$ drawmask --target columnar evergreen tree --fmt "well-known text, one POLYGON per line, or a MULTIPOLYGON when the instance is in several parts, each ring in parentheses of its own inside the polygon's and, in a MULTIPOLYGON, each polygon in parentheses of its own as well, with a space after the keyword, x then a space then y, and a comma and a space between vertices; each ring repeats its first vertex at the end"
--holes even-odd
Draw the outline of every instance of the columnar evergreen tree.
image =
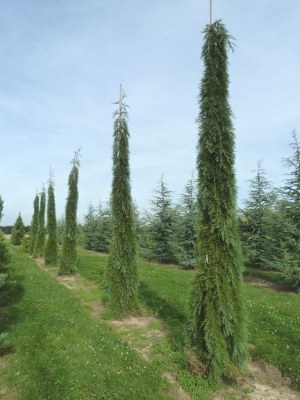
POLYGON ((149 227, 151 239, 149 253, 149 257, 154 260, 164 263, 173 263, 177 262, 177 254, 178 250, 176 242, 175 232, 176 224, 176 213, 172 206, 171 199, 171 194, 162 178, 156 190, 155 189, 156 194, 152 202, 152 206, 153 214, 150 218, 150 223, 149 227))
POLYGON ((47 231, 48 235, 46 241, 44 253, 45 264, 56 265, 58 253, 57 227, 56 214, 55 202, 54 185, 53 178, 50 172, 50 177, 48 189, 48 193, 47 216, 47 231))
POLYGON ((199 120, 199 139, 197 164, 199 179, 199 203, 200 211, 199 234, 199 258, 196 277, 194 283, 191 301, 191 318, 190 325, 192 342, 199 350, 200 354, 206 361, 208 374, 212 381, 217 381, 229 370, 234 367, 240 367, 246 358, 246 332, 244 302, 241 291, 242 274, 241 259, 241 248, 238 234, 236 210, 236 188, 234 168, 234 133, 231 119, 232 115, 228 99, 228 85, 229 81, 227 69, 228 58, 227 50, 230 45, 230 37, 225 27, 219 20, 206 27, 205 32, 205 38, 202 55, 205 66, 199 99, 200 109, 199 120))
POLYGON ((34 257, 42 257, 43 255, 46 234, 45 229, 45 221, 46 199, 46 195, 44 187, 40 195, 40 202, 38 216, 38 227, 35 240, 33 254, 34 257))
POLYGON ((114 115, 115 119, 114 124, 113 167, 113 176, 111 200, 112 224, 112 239, 110 247, 110 251, 106 274, 106 285, 108 292, 109 306, 114 313, 118 315, 123 315, 135 313, 139 310, 138 299, 137 247, 137 241, 134 220, 130 181, 129 150, 129 132, 127 122, 128 115, 127 110, 127 106, 124 102, 125 94, 120 87, 120 98, 118 102, 118 108, 114 115))
POLYGON ((3 210, 4 202, 1 196, 0 194, 0 222, 3 216, 3 210))
POLYGON ((30 232, 30 236, 29 253, 32 254, 33 254, 34 250, 34 247, 38 229, 39 215, 39 198, 38 194, 36 194, 33 205, 34 206, 34 210, 31 223, 30 232))
POLYGON ((197 261, 198 225, 198 220, 199 216, 197 202, 197 197, 195 187, 195 181, 193 177, 188 181, 185 187, 185 191, 181 197, 182 201, 179 207, 180 213, 179 223, 177 228, 178 232, 179 256, 178 256, 180 264, 187 268, 195 268, 197 261))
POLYGON ((266 178, 264 169, 261 166, 261 162, 259 162, 257 168, 254 178, 250 180, 250 187, 249 198, 245 201, 245 206, 241 213, 240 220, 240 226, 244 250, 250 263, 254 266, 260 268, 268 268, 272 267, 271 258, 272 260, 272 228, 273 210, 276 198, 276 194, 270 183, 266 178))
POLYGON ((80 166, 79 159, 79 151, 76 151, 72 161, 72 167, 71 171, 69 175, 68 186, 68 195, 66 204, 65 215, 65 221, 62 245, 62 253, 60 258, 59 267, 59 273, 62 275, 68 275, 75 274, 77 269, 77 252, 76 248, 77 242, 77 223, 78 191, 79 167, 80 166))
POLYGON ((14 225, 12 228, 11 239, 11 243, 14 245, 20 245, 24 236, 25 236, 25 228, 21 215, 21 213, 19 213, 14 225))

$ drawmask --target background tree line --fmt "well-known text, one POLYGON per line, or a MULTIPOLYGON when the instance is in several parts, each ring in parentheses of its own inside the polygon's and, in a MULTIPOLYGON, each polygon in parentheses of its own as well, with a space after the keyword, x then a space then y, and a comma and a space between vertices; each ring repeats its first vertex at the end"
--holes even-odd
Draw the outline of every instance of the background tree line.
MULTIPOLYGON (((300 289, 300 147, 296 133, 292 133, 291 156, 282 160, 287 169, 288 177, 283 183, 282 187, 274 187, 267 178, 261 162, 258 162, 257 168, 253 173, 253 178, 249 180, 249 188, 248 197, 244 202, 238 213, 239 227, 245 266, 263 270, 275 270, 279 272, 281 280, 300 289)), ((139 254, 144 258, 162 263, 178 264, 187 269, 195 268, 197 260, 197 244, 199 240, 197 226, 199 216, 197 199, 198 185, 196 179, 192 176, 185 187, 177 202, 172 201, 172 194, 163 178, 156 187, 151 203, 151 209, 141 212, 135 206, 135 220, 139 246, 139 254)), ((90 204, 82 225, 78 225, 80 241, 86 249, 108 253, 112 233, 110 202, 96 206, 90 204)))

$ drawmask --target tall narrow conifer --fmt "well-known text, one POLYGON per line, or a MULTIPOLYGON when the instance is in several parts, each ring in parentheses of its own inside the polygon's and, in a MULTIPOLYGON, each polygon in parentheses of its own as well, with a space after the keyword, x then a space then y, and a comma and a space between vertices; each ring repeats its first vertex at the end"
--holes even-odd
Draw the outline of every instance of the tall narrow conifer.
POLYGON ((50 170, 50 177, 48 189, 48 193, 47 216, 47 232, 48 234, 45 246, 44 253, 45 264, 55 265, 57 260, 58 251, 57 228, 55 201, 54 187, 53 176, 50 170))
POLYGON ((62 244, 62 253, 60 258, 59 269, 59 273, 63 275, 68 275, 75 274, 77 269, 77 253, 76 249, 77 241, 77 217, 78 195, 78 190, 79 168, 80 164, 79 159, 79 151, 76 151, 72 161, 72 167, 71 171, 69 175, 68 186, 68 195, 66 204, 65 215, 65 220, 62 244))
POLYGON ((112 238, 106 276, 106 282, 109 298, 109 305, 112 311, 118 315, 132 314, 138 312, 138 285, 137 262, 137 248, 132 199, 131 197, 129 155, 129 132, 127 122, 128 115, 127 110, 127 106, 124 102, 125 94, 120 87, 120 98, 118 102, 118 109, 114 114, 115 119, 114 124, 113 167, 113 175, 111 205, 112 209, 112 238))
POLYGON ((233 367, 240 367, 246 357, 246 337, 244 304, 241 289, 242 274, 241 257, 241 248, 238 234, 236 210, 236 188, 234 166, 234 133, 231 119, 232 115, 228 99, 228 89, 229 79, 227 69, 228 58, 227 49, 231 47, 230 38, 225 26, 219 20, 205 28, 205 38, 202 55, 205 66, 199 99, 200 110, 199 119, 199 138, 197 163, 199 182, 199 202, 200 210, 199 233, 199 252, 198 269, 194 284, 191 302, 191 330, 192 342, 198 347, 200 356, 205 359, 209 376, 212 381, 217 381, 233 367))
POLYGON ((45 229, 45 221, 46 199, 46 195, 44 187, 43 188, 42 192, 40 195, 40 201, 38 217, 38 227, 34 245, 33 256, 36 257, 42 257, 43 255, 46 234, 45 229))
POLYGON ((36 194, 33 205, 34 206, 34 210, 31 223, 30 232, 30 236, 29 253, 32 254, 33 254, 36 237, 38 229, 39 206, 39 198, 38 194, 36 194))

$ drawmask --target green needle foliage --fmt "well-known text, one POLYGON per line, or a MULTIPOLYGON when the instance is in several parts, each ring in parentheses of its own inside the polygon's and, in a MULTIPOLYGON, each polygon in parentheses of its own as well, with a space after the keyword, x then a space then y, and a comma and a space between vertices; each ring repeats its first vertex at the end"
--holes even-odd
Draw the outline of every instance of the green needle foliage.
POLYGON ((44 253, 45 265, 56 265, 57 258, 58 252, 57 227, 56 214, 55 202, 54 187, 52 176, 50 176, 49 184, 48 189, 48 195, 47 218, 47 231, 48 235, 45 246, 44 253))
POLYGON ((151 242, 149 254, 150 259, 164 263, 177 263, 177 252, 178 250, 174 233, 176 229, 176 215, 171 202, 171 191, 169 191, 166 184, 162 178, 158 185, 158 188, 155 190, 156 194, 152 202, 153 215, 150 220, 150 226, 151 242))
POLYGON ((17 246, 21 244, 22 240, 25 235, 25 228, 20 212, 13 227, 12 226, 11 241, 12 244, 17 246))
POLYGON ((0 194, 0 222, 3 216, 3 213, 4 201, 1 196, 0 194))
POLYGON ((129 151, 129 134, 127 122, 127 106, 124 102, 125 93, 120 88, 120 100, 116 103, 119 107, 115 113, 114 130, 113 159, 113 175, 111 205, 112 209, 112 239, 110 249, 110 254, 106 274, 106 284, 108 292, 109 302, 109 306, 112 312, 117 315, 121 315, 132 314, 138 312, 138 284, 137 261, 137 241, 134 223, 134 218, 130 182, 129 151))
POLYGON ((249 197, 245 202, 245 207, 240 216, 240 229, 244 251, 250 264, 256 268, 266 269, 272 267, 272 254, 274 250, 271 244, 272 236, 272 229, 273 211, 276 198, 276 193, 271 184, 266 178, 264 169, 262 167, 260 162, 258 162, 257 170, 255 172, 255 177, 249 181, 250 187, 249 197))
POLYGON ((202 56, 204 60, 205 70, 199 98, 200 109, 199 120, 199 139, 197 163, 199 179, 199 202, 200 210, 199 233, 199 257, 197 273, 194 284, 191 302, 191 317, 190 326, 192 342, 199 351, 200 357, 206 360, 208 375, 212 382, 218 382, 223 375, 231 371, 233 367, 239 368, 246 359, 246 334, 244 302, 241 291, 242 270, 241 263, 241 248, 238 234, 236 210, 236 189, 234 169, 234 133, 231 119, 232 115, 228 99, 228 89, 229 79, 227 69, 227 49, 231 46, 230 37, 222 22, 218 21, 206 27, 204 44, 202 56))
POLYGON ((36 194, 33 205, 34 207, 34 211, 31 223, 30 234, 29 254, 33 254, 34 250, 34 247, 38 229, 39 213, 39 198, 38 194, 36 194))
POLYGON ((38 215, 38 227, 34 245, 33 256, 36 257, 42 257, 43 255, 46 234, 45 229, 45 220, 46 198, 46 194, 43 186, 42 194, 41 192, 40 197, 40 203, 38 215))
MULTIPOLYGON (((8 264, 10 259, 10 252, 9 254, 7 243, 6 243, 3 231, 0 228, 0 273, 1 273, 6 264, 8 264)), ((0 223, 3 216, 3 213, 4 201, 0 195, 0 223)), ((2 280, 3 285, 6 277, 6 274, 1 274, 2 276, 0 280, 0 287, 2 286, 1 282, 2 280)))
POLYGON ((60 258, 59 269, 59 273, 62 275, 71 275, 76 273, 77 267, 77 253, 76 249, 77 241, 77 219, 78 193, 79 165, 80 167, 79 156, 80 156, 79 151, 76 151, 72 161, 72 167, 71 171, 69 175, 68 186, 68 195, 66 204, 65 215, 65 221, 62 244, 62 253, 60 258))

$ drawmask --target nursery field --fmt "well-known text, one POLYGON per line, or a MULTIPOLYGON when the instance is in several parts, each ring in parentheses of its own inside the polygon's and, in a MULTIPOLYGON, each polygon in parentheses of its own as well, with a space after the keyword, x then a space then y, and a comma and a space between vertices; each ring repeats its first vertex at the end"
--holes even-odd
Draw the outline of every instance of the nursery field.
POLYGON ((105 297, 101 288, 104 271, 108 256, 78 248, 79 258, 78 272, 75 276, 59 277, 55 268, 44 267, 42 259, 34 260, 21 253, 18 249, 12 248, 13 257, 10 267, 10 276, 0 296, 0 325, 10 336, 10 347, 0 355, 0 398, 8 400, 17 399, 70 399, 74 400, 97 399, 154 399, 300 399, 300 315, 300 295, 293 293, 279 292, 258 286, 250 282, 244 285, 249 325, 249 350, 251 359, 241 376, 234 376, 221 387, 211 387, 202 376, 204 369, 187 346, 187 308, 194 272, 181 270, 173 266, 164 266, 139 260, 140 298, 143 306, 142 315, 118 321, 112 319, 105 309, 105 297))

